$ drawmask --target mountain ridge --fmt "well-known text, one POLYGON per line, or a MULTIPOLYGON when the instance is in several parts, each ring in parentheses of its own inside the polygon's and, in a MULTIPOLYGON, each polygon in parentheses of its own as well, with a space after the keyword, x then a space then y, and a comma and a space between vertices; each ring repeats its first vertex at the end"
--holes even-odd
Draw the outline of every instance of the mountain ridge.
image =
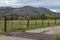
POLYGON ((57 13, 50 10, 46 8, 42 7, 35 7, 29 6, 25 6, 23 7, 18 8, 8 7, 0 7, 0 16, 12 15, 16 15, 15 14, 19 16, 25 16, 38 15, 45 14, 46 15, 51 14, 59 16, 58 15, 60 16, 60 13, 57 13))

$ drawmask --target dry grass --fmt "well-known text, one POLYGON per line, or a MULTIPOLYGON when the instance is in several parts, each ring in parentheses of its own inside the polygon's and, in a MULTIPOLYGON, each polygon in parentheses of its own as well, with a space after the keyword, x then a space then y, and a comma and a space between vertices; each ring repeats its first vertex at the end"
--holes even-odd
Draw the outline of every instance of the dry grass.
MULTIPOLYGON (((29 25, 28 30, 38 28, 51 26, 58 26, 60 21, 60 20, 59 18, 56 22, 56 23, 55 25, 55 20, 44 20, 43 27, 42 24, 42 20, 31 20, 29 21, 29 25), (48 24, 49 21, 49 26, 48 24)), ((15 32, 16 30, 19 31, 23 29, 27 29, 27 20, 14 20, 10 21, 12 20, 7 20, 7 30, 10 31, 8 30, 13 30, 13 28, 15 32)), ((0 20, 0 30, 1 32, 4 28, 4 20, 0 20), (2 29, 2 30, 1 31, 1 29, 2 29)))

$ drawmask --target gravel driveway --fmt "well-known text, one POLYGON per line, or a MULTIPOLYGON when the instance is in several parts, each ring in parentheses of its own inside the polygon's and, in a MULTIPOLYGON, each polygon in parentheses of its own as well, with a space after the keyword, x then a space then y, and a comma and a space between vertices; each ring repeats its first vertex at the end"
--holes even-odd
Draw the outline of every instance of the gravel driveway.
POLYGON ((53 38, 55 38, 56 35, 59 35, 60 36, 60 26, 55 26, 55 27, 48 27, 48 28, 39 28, 39 29, 29 30, 24 33, 19 33, 19 36, 17 32, 17 35, 14 36, 14 33, 13 33, 13 36, 4 36, 4 35, 0 35, 0 40, 37 40, 33 38, 37 37, 37 38, 44 38, 45 40, 54 40, 53 38), (43 31, 50 30, 46 32, 43 32, 43 31), (40 33, 43 32, 42 34, 39 34, 40 33), (49 39, 46 39, 46 38, 49 38, 49 39), (55 34, 57 34, 55 35, 55 34), (16 36, 18 36, 16 37, 16 36), (37 36, 36 36, 37 35, 37 36))
POLYGON ((35 33, 41 33, 41 32, 49 30, 49 31, 42 34, 55 34, 60 33, 60 26, 54 26, 56 27, 52 27, 42 28, 31 30, 26 31, 26 32, 35 33))
POLYGON ((0 40, 33 40, 31 39, 24 38, 16 37, 12 37, 1 35, 0 36, 0 40))

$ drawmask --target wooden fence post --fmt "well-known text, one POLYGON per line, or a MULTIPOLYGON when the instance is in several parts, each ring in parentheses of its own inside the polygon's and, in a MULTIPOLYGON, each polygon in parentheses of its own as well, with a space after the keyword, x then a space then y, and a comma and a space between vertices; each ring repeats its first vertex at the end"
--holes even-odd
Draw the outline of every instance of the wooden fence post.
POLYGON ((44 24, 44 19, 42 15, 42 28, 44 24))
POLYGON ((48 27, 50 25, 49 21, 48 23, 48 27))
POLYGON ((42 18, 42 26, 43 28, 44 21, 42 18))
POLYGON ((36 26, 36 19, 35 21, 35 28, 36 26))
POLYGON ((37 21, 37 16, 35 16, 36 20, 35 18, 35 28, 37 26, 37 22, 36 19, 37 21))
POLYGON ((29 18, 28 16, 27 23, 27 29, 29 25, 29 18))
POLYGON ((5 33, 7 29, 6 28, 6 23, 7 25, 6 19, 6 15, 4 18, 4 31, 5 33))
POLYGON ((56 26, 56 21, 57 21, 55 16, 55 24, 56 26))
POLYGON ((27 29, 29 25, 29 20, 28 18, 27 25, 27 29))
POLYGON ((12 31, 11 29, 12 33, 14 31, 13 28, 13 16, 11 16, 11 27, 12 31))

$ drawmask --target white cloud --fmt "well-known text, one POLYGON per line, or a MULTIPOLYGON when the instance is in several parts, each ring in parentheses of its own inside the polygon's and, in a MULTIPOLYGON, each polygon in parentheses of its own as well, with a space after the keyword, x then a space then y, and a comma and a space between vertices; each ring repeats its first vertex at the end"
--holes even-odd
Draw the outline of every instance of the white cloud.
POLYGON ((60 14, 60 10, 50 9, 51 11, 55 12, 59 12, 60 14))
POLYGON ((0 0, 0 6, 10 6, 17 1, 13 0, 0 0))
POLYGON ((15 7, 19 7, 27 5, 39 7, 45 7, 51 9, 60 9, 57 7, 60 7, 60 0, 0 0, 0 6, 10 6, 15 7))
POLYGON ((57 12, 57 10, 51 9, 50 8, 51 11, 56 12, 57 12))

